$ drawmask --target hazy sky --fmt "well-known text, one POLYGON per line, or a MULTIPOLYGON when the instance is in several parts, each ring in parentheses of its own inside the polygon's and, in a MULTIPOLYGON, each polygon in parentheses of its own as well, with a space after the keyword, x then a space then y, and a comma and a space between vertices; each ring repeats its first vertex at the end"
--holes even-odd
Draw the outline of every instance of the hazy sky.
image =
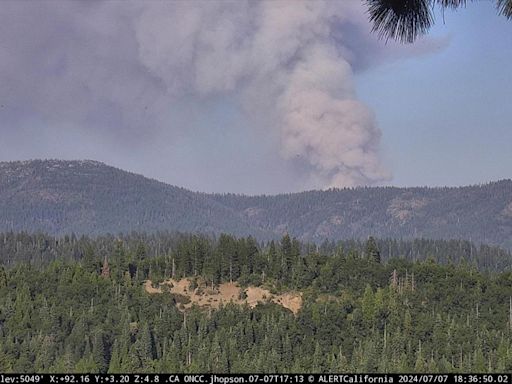
POLYGON ((428 36, 409 46, 380 41, 371 33, 361 1, 241 1, 125 2, 3 1, 0 12, 0 161, 40 158, 93 159, 193 190, 222 192, 269 193, 297 191, 305 189, 362 185, 462 185, 512 177, 512 77, 509 64, 512 60, 512 22, 496 15, 492 2, 477 2, 455 12, 446 11, 428 36))

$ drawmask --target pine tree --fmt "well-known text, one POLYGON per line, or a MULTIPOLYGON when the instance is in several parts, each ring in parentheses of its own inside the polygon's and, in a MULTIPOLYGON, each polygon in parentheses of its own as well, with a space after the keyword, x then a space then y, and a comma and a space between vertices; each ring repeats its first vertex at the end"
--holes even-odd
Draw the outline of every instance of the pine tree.
POLYGON ((362 298, 362 310, 365 323, 368 328, 372 327, 374 323, 376 312, 375 301, 375 297, 372 289, 369 284, 367 284, 362 298))
POLYGON ((0 265, 0 290, 3 288, 7 287, 7 274, 4 267, 0 265))
POLYGON ((424 356, 423 355, 421 340, 419 343, 418 349, 416 352, 416 359, 415 363, 414 370, 417 373, 421 373, 425 372, 427 367, 424 356))
POLYGON ((291 280, 292 276, 291 277, 294 250, 292 246, 292 242, 290 237, 287 233, 281 240, 281 247, 280 251, 281 255, 280 276, 279 276, 281 280, 284 284, 288 284, 291 280))
POLYGON ((142 326, 142 328, 139 332, 137 339, 134 345, 136 353, 140 361, 143 368, 151 366, 154 354, 154 350, 152 337, 149 328, 148 324, 145 322, 142 326))
POLYGON ((317 373, 321 373, 325 371, 324 362, 324 355, 319 343, 316 343, 314 352, 312 356, 312 372, 317 373))
POLYGON ((0 344, 0 372, 5 373, 12 373, 13 371, 12 362, 12 358, 3 351, 3 347, 1 343, 0 344))
POLYGON ((45 336, 42 341, 40 348, 37 354, 35 362, 34 367, 37 372, 48 372, 53 362, 54 356, 54 343, 51 337, 45 336))
POLYGON ((76 364, 73 370, 74 373, 91 373, 91 372, 95 373, 99 371, 97 366, 94 361, 92 354, 90 354, 80 359, 76 364))
POLYGON ((67 347, 63 355, 61 356, 57 356, 55 360, 53 365, 50 370, 51 373, 58 373, 73 372, 74 366, 75 368, 75 363, 72 352, 70 347, 67 347))
POLYGON ((366 257, 378 263, 382 262, 381 261, 381 258, 380 251, 376 243, 375 239, 371 236, 367 240, 365 248, 365 253, 366 257))
POLYGON ((110 277, 110 268, 108 262, 108 260, 106 254, 104 260, 103 265, 101 271, 101 276, 106 279, 110 277))
POLYGON ((100 331, 96 331, 93 336, 92 343, 92 353, 95 364, 98 368, 100 373, 106 373, 108 367, 106 353, 105 349, 103 333, 100 331))
POLYGON ((116 339, 113 344, 111 356, 108 369, 108 373, 113 374, 118 373, 122 373, 122 366, 120 352, 119 343, 117 339, 116 339))

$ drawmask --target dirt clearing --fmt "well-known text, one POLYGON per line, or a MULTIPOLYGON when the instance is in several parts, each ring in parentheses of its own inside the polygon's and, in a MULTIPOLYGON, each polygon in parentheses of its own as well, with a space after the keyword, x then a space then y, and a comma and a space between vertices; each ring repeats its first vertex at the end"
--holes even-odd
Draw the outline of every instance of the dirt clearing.
POLYGON ((178 308, 183 309, 191 308, 195 304, 201 307, 206 307, 217 308, 222 304, 224 305, 231 302, 235 304, 242 305, 247 304, 252 308, 260 303, 273 302, 291 311, 295 314, 299 312, 302 306, 302 297, 301 293, 291 292, 280 294, 272 294, 269 290, 259 287, 251 286, 243 290, 237 283, 223 283, 213 288, 204 284, 200 284, 194 289, 191 288, 192 280, 185 278, 180 280, 170 279, 165 281, 155 288, 149 279, 144 284, 145 291, 151 294, 160 294, 168 291, 171 293, 183 296, 191 300, 186 304, 180 304, 178 308))

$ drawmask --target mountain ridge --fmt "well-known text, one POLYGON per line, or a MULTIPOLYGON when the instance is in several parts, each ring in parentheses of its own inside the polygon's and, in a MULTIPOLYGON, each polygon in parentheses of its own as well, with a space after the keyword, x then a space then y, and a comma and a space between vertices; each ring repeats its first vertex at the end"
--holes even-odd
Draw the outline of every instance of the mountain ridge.
POLYGON ((369 236, 405 238, 419 237, 434 238, 460 238, 512 248, 512 180, 506 179, 479 185, 451 187, 363 187, 309 191, 271 195, 250 195, 195 192, 127 171, 93 160, 52 160, 0 162, 0 231, 42 231, 57 235, 72 232, 91 235, 137 231, 152 232, 162 230, 213 233, 227 232, 244 236, 251 235, 263 239, 277 238, 287 233, 304 240, 319 241, 330 239, 363 238, 369 236))
POLYGON ((231 196, 252 198, 255 197, 272 197, 294 195, 304 194, 312 192, 337 192, 347 190, 359 190, 380 188, 385 189, 409 190, 422 189, 434 190, 459 189, 477 187, 483 187, 495 184, 506 183, 512 184, 512 178, 506 178, 495 180, 491 180, 486 182, 452 186, 446 185, 431 186, 427 185, 419 186, 396 186, 392 185, 376 186, 333 187, 326 189, 314 189, 295 192, 283 192, 272 194, 251 194, 231 192, 208 192, 198 191, 165 182, 158 179, 141 174, 136 172, 123 169, 106 163, 101 161, 90 159, 65 160, 56 158, 41 159, 33 158, 35 159, 4 161, 0 161, 0 172, 2 167, 12 165, 21 165, 26 166, 35 163, 63 163, 77 165, 82 165, 86 164, 105 167, 133 175, 140 176, 148 180, 154 181, 165 185, 195 193, 204 194, 214 196, 222 196, 227 195, 231 196))

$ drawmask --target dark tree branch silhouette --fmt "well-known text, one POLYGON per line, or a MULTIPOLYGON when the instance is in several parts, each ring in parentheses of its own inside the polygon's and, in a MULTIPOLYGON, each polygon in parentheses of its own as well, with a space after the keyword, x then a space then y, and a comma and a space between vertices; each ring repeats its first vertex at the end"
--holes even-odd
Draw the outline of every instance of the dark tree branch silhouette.
MULTIPOLYGON (((369 18, 373 25, 372 31, 377 33, 381 38, 398 40, 403 43, 411 43, 415 41, 418 36, 426 34, 434 23, 434 17, 433 10, 437 6, 443 10, 447 8, 455 9, 466 5, 466 0, 367 0, 369 18)), ((499 15, 503 15, 509 19, 512 18, 512 0, 495 0, 497 10, 499 15)))

